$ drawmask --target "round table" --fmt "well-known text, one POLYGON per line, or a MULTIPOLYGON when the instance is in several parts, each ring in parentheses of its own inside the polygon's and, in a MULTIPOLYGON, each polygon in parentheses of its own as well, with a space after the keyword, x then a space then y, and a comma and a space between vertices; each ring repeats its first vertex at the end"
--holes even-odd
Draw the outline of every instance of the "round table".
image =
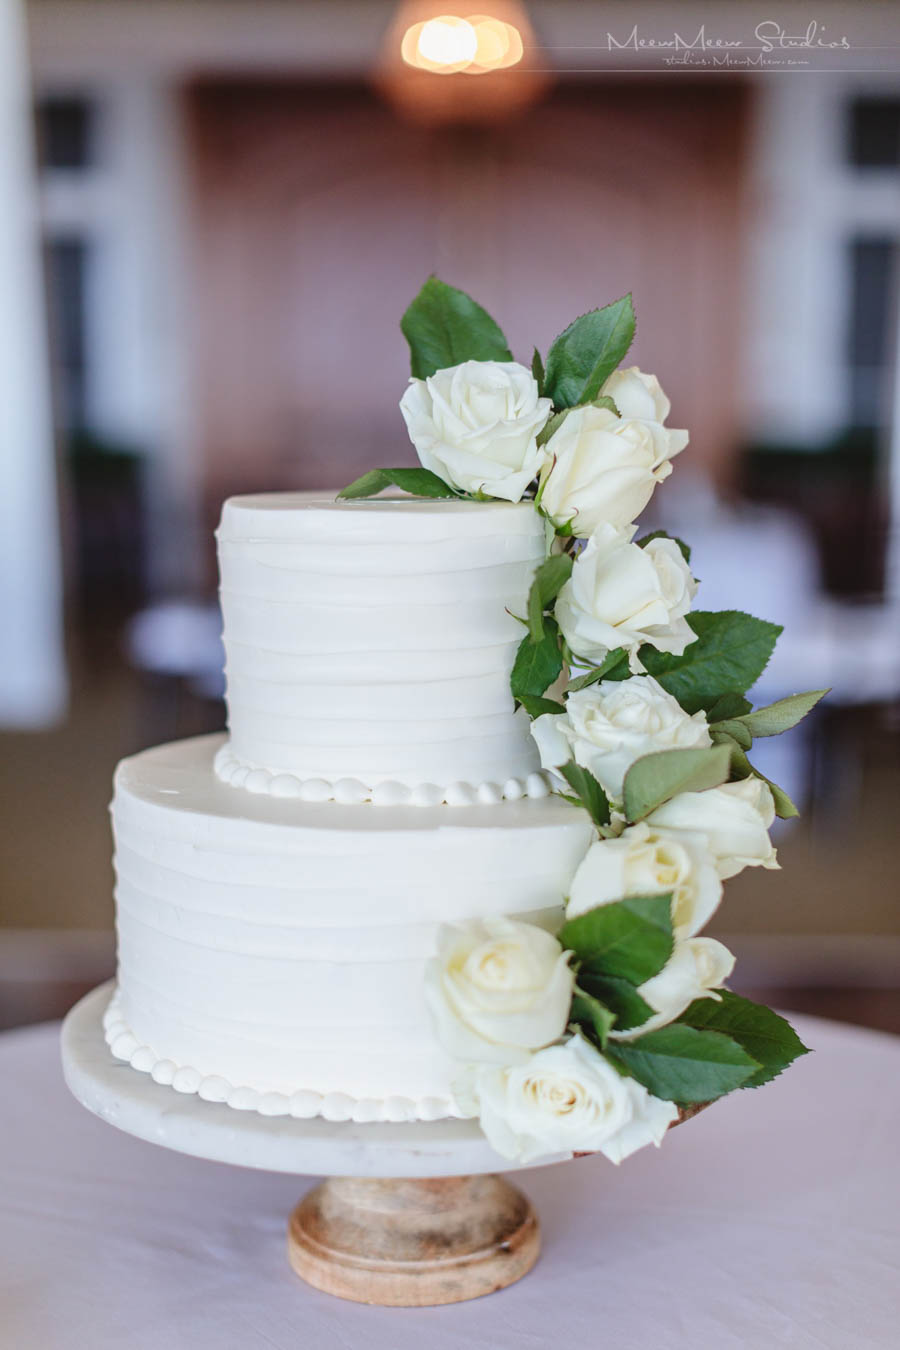
POLYGON ((358 1346, 400 1350, 427 1342, 430 1350, 587 1346, 682 1350, 697 1347, 810 1350, 893 1350, 900 1341, 900 1039, 804 1017, 795 1020, 803 1040, 814 1049, 781 1079, 757 1092, 738 1092, 672 1134, 660 1150, 645 1149, 617 1168, 598 1155, 519 1175, 542 1218, 544 1253, 531 1277, 488 1298, 442 1308, 397 1310, 352 1304, 316 1292, 295 1278, 285 1260, 284 1219, 303 1187, 297 1178, 241 1169, 177 1154, 119 1132, 82 1109, 63 1087, 55 1025, 0 1035, 0 1347, 4 1350, 208 1350, 343 1350, 358 1346))

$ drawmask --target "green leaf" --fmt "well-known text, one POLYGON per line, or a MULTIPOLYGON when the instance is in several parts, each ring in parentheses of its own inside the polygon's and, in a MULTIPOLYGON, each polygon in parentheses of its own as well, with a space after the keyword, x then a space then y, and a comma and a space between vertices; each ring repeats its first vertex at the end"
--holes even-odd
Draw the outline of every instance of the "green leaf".
POLYGON ((466 293, 431 276, 401 318, 401 329, 410 347, 412 376, 423 379, 440 369, 455 366, 469 360, 508 362, 513 359, 504 334, 491 316, 466 293))
POLYGON ((771 790, 776 814, 783 819, 793 818, 800 814, 798 809, 786 792, 752 765, 744 751, 734 738, 726 733, 713 729, 710 734, 715 744, 724 744, 729 748, 731 760, 730 767, 732 780, 742 780, 752 775, 764 781, 771 790))
POLYGON ((708 710, 707 715, 710 723, 728 719, 735 719, 752 710, 752 704, 741 694, 735 691, 729 691, 719 696, 708 710))
POLYGON ((562 799, 577 807, 582 808, 583 804, 580 798, 570 794, 561 791, 557 794, 562 799))
POLYGON ((627 652, 623 647, 609 651, 599 666, 572 681, 568 686, 567 693, 576 692, 604 679, 619 680, 627 678, 629 673, 627 652))
POLYGON ((514 698, 521 700, 522 695, 540 696, 557 679, 562 670, 562 656, 559 644, 559 631, 555 620, 548 618, 544 624, 544 634, 541 640, 535 643, 529 633, 520 643, 510 677, 510 685, 514 698))
POLYGON ((716 746, 709 748, 674 749, 643 756, 634 762, 625 776, 623 793, 626 818, 631 824, 641 820, 666 801, 680 793, 699 791, 718 786, 728 780, 730 769, 730 752, 727 746, 716 746))
POLYGON ((579 988, 597 998, 614 1015, 616 1030, 630 1030, 644 1024, 653 1015, 654 1010, 642 997, 632 983, 618 977, 603 975, 586 968, 579 973, 579 988))
POLYGON ((571 574, 574 560, 566 554, 555 554, 544 561, 537 569, 529 592, 528 603, 528 616, 529 628, 533 641, 539 642, 543 635, 543 613, 552 603, 571 574))
POLYGON ((710 731, 713 736, 717 733, 723 734, 735 742, 742 750, 747 751, 752 747, 752 736, 746 725, 742 720, 734 719, 725 719, 711 724, 710 731))
POLYGON ((753 770, 744 750, 734 737, 723 731, 711 727, 710 736, 714 745, 727 747, 730 754, 730 779, 744 779, 752 774, 753 770))
POLYGON ((741 722, 754 737, 765 737, 777 735, 797 725, 818 703, 831 690, 818 690, 797 694, 784 698, 741 717, 741 722))
POLYGON ((543 362, 539 350, 534 346, 531 367, 532 374, 538 386, 538 390, 539 396, 543 394, 545 379, 545 372, 543 362))
POLYGON ((527 604, 527 624, 531 640, 535 643, 539 643, 544 636, 544 626, 543 622, 544 606, 541 596, 539 586, 536 582, 530 587, 527 604))
POLYGON ((754 768, 751 770, 755 776, 763 780, 769 787, 772 793, 777 817, 787 819, 799 816, 800 812, 788 794, 771 780, 754 768))
POLYGON ((606 1046, 609 1031, 616 1021, 615 1015, 597 998, 576 987, 574 991, 570 1014, 570 1022, 580 1026, 586 1031, 588 1038, 602 1049, 606 1046))
POLYGON ((588 812, 594 824, 600 826, 608 824, 610 820, 610 804, 602 787, 593 775, 573 761, 569 761, 558 769, 577 795, 581 803, 588 812))
POLYGON ((677 1022, 626 1042, 609 1042, 606 1051, 608 1057, 646 1087, 654 1096, 681 1104, 691 1104, 711 1101, 747 1083, 762 1067, 759 1061, 747 1053, 734 1039, 718 1031, 700 1030, 677 1022))
POLYGON ((696 1029, 707 1029, 725 1033, 761 1065, 760 1069, 740 1085, 747 1088, 760 1086, 774 1078, 800 1056, 809 1052, 788 1022, 768 1007, 753 1002, 724 989, 719 1002, 706 998, 695 1001, 677 1020, 696 1029))
POLYGON ((378 468, 368 472, 337 493, 338 499, 352 499, 372 497, 392 485, 412 495, 429 498, 452 498, 460 495, 435 473, 423 468, 378 468))
POLYGON ((671 910, 672 894, 638 896, 599 906, 566 922, 558 935, 560 943, 588 968, 592 977, 596 974, 616 977, 637 986, 659 973, 672 953, 673 945, 671 910))
POLYGON ((556 338, 549 351, 546 366, 546 390, 557 409, 566 408, 591 401, 596 398, 604 382, 625 356, 634 336, 635 322, 630 294, 615 302, 579 317, 556 338))
POLYGON ((706 612, 696 611, 687 616, 687 622, 698 636, 680 656, 660 652, 645 644, 638 653, 645 668, 690 713, 709 708, 727 691, 742 694, 755 683, 765 668, 782 628, 737 611, 706 612))
POLYGON ((529 716, 533 719, 546 714, 556 715, 564 714, 566 710, 564 704, 544 697, 525 694, 519 694, 518 699, 519 703, 525 708, 529 716))
POLYGON ((663 529, 658 529, 644 536, 636 542, 638 546, 643 548, 650 542, 655 539, 662 538, 671 539, 678 547, 686 563, 690 564, 691 554, 691 549, 685 542, 676 536, 673 536, 663 529))
MULTIPOLYGON (((564 409, 553 414, 538 434, 536 440, 536 444, 540 447, 544 446, 552 437, 562 424, 572 409, 564 409)), ((540 492, 536 500, 539 504, 540 492)))

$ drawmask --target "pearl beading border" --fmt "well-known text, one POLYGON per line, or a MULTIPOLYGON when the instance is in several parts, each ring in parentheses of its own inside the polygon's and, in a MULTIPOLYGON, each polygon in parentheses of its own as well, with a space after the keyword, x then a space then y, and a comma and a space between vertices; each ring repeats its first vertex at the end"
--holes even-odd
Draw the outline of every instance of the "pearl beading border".
POLYGON ((551 794, 552 787, 549 775, 538 770, 522 778, 510 778, 502 784, 487 782, 477 785, 458 781, 443 787, 430 782, 411 786, 391 780, 371 787, 354 778, 344 777, 332 782, 321 778, 303 779, 291 773, 274 773, 264 768, 248 765, 236 757, 227 743, 218 750, 214 760, 214 773, 223 783, 257 794, 306 802, 332 802, 349 805, 369 802, 377 806, 495 805, 504 800, 513 801, 526 797, 541 799, 551 794))
POLYGON ((341 1092, 320 1093, 310 1089, 299 1089, 291 1094, 232 1084, 221 1075, 204 1075, 196 1069, 159 1056, 150 1046, 141 1043, 128 1027, 120 1011, 118 989, 112 995, 102 1019, 106 1043, 115 1058, 129 1063, 132 1068, 150 1075, 153 1081, 183 1094, 195 1094, 205 1101, 224 1104, 237 1111, 255 1111, 267 1117, 288 1116, 298 1119, 310 1119, 319 1116, 330 1122, 373 1123, 377 1122, 402 1123, 460 1117, 460 1112, 449 1098, 427 1097, 416 1100, 401 1096, 390 1096, 383 1098, 357 1098, 341 1092))

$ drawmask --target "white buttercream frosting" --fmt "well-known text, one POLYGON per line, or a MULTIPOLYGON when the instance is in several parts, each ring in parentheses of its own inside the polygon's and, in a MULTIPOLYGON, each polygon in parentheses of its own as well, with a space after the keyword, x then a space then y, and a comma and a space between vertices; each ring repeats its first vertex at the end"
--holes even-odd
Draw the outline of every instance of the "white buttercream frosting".
POLYGON ((293 774, 273 773, 263 767, 244 764, 235 757, 230 745, 225 743, 216 754, 213 770, 221 781, 253 793, 310 802, 332 801, 341 804, 372 803, 379 806, 409 805, 414 806, 496 804, 503 800, 514 801, 527 796, 541 798, 549 795, 553 787, 548 773, 532 772, 524 779, 512 778, 501 784, 488 782, 477 784, 458 782, 442 786, 433 783, 409 784, 386 779, 373 788, 357 779, 344 777, 333 782, 318 778, 302 779, 293 774))
POLYGON ((149 1046, 141 1044, 129 1029, 123 1017, 120 998, 117 990, 112 997, 103 1018, 104 1037, 114 1057, 128 1062, 132 1068, 148 1073, 160 1085, 170 1086, 182 1094, 196 1094, 206 1101, 225 1104, 236 1110, 251 1110, 266 1116, 289 1116, 303 1120, 319 1116, 333 1122, 407 1122, 460 1116, 457 1107, 451 1097, 429 1097, 416 1100, 396 1095, 383 1098, 358 1098, 342 1092, 323 1093, 301 1088, 289 1093, 233 1084, 220 1075, 204 1075, 197 1069, 160 1056, 149 1046))
POLYGON ((513 616, 525 614, 532 575, 544 555, 543 525, 531 503, 401 500, 337 501, 300 494, 236 497, 226 501, 218 534, 230 735, 228 782, 237 786, 310 801, 465 802, 472 787, 480 803, 528 792, 529 778, 541 769, 524 711, 515 712, 508 679, 523 629, 513 616))
POLYGON ((107 1031, 113 1053, 176 1090, 263 1113, 361 1120, 428 1119, 451 1112, 451 1082, 458 1069, 435 1039, 424 996, 424 970, 441 924, 507 913, 552 926, 561 918, 563 897, 593 835, 587 814, 556 797, 455 807, 342 805, 235 791, 216 777, 212 763, 224 740, 215 735, 156 748, 123 762, 117 771, 113 815, 116 849, 119 992, 107 1031))

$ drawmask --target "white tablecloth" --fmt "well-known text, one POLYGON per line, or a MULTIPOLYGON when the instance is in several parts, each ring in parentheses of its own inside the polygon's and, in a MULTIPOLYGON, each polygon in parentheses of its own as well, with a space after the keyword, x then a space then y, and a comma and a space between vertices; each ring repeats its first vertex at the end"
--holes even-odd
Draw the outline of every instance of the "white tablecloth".
POLYGON ((518 1174, 541 1218, 545 1251, 526 1280, 489 1298, 435 1310, 394 1310, 353 1305, 313 1291, 291 1274, 285 1259, 285 1219, 309 1181, 194 1160, 133 1139, 92 1117, 70 1098, 61 1080, 55 1026, 0 1035, 0 1347, 5 1350, 394 1350, 427 1345, 429 1349, 677 1350, 790 1347, 794 1350, 895 1350, 900 1344, 900 1039, 809 1019, 795 1019, 806 1042, 817 1051, 761 1091, 737 1093, 673 1133, 660 1150, 644 1150, 617 1169, 600 1157, 518 1174))

